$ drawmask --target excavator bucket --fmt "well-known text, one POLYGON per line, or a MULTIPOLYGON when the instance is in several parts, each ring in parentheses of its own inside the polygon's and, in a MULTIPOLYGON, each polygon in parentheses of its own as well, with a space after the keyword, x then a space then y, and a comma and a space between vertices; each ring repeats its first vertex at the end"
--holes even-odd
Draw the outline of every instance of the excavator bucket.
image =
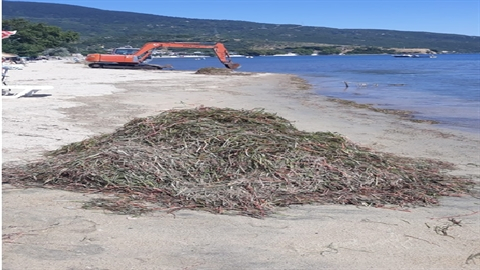
POLYGON ((226 68, 234 70, 239 68, 240 66, 240 64, 236 63, 226 63, 224 64, 226 68))

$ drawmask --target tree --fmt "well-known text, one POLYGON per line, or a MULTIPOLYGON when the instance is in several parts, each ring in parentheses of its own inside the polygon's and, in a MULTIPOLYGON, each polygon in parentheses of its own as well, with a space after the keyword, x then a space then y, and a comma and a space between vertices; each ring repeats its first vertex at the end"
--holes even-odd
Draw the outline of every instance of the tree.
POLYGON ((71 31, 62 31, 60 27, 52 26, 42 23, 32 23, 24 19, 2 20, 2 30, 8 30, 12 31, 16 29, 17 33, 7 39, 2 39, 2 50, 5 52, 14 53, 23 56, 38 56, 39 54, 47 49, 51 49, 66 45, 75 42, 79 40, 79 33, 71 31))

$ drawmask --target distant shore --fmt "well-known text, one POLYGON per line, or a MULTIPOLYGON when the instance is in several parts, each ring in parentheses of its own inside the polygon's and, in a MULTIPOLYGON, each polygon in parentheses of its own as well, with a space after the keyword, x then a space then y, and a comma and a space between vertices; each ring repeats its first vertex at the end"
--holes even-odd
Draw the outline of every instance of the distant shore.
MULTIPOLYGON (((439 207, 389 209, 333 205, 292 207, 280 210, 278 215, 260 220, 238 216, 226 216, 183 210, 175 214, 157 213, 140 217, 113 215, 100 211, 81 209, 81 202, 98 194, 79 194, 62 191, 38 189, 22 190, 3 184, 3 267, 7 269, 47 269, 53 265, 58 269, 131 269, 184 268, 235 269, 282 268, 318 269, 319 265, 333 269, 356 268, 406 269, 473 268, 480 263, 478 228, 480 224, 478 209, 479 200, 474 198, 444 198, 439 207), (436 227, 448 229, 447 236, 435 231, 436 227), (461 220, 461 227, 452 223, 451 218, 457 222, 461 220)), ((361 145, 378 151, 419 158, 432 158, 456 164, 454 174, 467 175, 478 182, 480 178, 479 138, 472 134, 442 129, 429 124, 412 122, 393 115, 333 102, 312 92, 305 81, 291 74, 246 73, 241 76, 196 74, 192 71, 155 71, 92 69, 69 60, 50 60, 30 63, 22 70, 11 70, 6 84, 52 85, 53 89, 38 92, 39 96, 2 100, 2 163, 23 163, 40 159, 44 152, 103 133, 110 133, 135 117, 144 117, 172 109, 196 108, 201 106, 240 109, 262 108, 290 120, 299 130, 336 132, 361 145)))

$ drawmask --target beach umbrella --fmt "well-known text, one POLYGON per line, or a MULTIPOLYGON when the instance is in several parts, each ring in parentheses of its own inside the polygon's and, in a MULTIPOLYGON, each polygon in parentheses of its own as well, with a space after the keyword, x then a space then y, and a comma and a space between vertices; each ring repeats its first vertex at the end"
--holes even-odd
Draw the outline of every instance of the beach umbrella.
POLYGON ((16 34, 17 31, 3 31, 2 29, 2 39, 4 39, 10 37, 12 35, 16 34))

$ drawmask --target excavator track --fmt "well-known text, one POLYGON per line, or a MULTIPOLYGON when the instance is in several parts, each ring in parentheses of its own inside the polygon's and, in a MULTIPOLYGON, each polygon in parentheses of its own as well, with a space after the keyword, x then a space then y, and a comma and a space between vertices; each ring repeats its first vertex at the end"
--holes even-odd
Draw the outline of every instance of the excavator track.
POLYGON ((94 68, 113 69, 125 69, 146 70, 161 70, 165 68, 170 68, 158 65, 143 64, 133 65, 110 64, 106 63, 92 63, 88 65, 90 68, 94 68))

